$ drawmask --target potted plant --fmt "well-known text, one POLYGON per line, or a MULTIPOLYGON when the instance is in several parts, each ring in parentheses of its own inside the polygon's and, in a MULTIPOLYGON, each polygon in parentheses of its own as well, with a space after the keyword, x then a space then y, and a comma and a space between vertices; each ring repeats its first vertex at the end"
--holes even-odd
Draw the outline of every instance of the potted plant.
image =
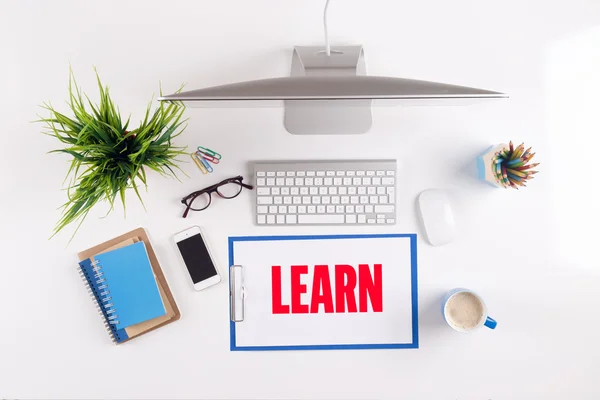
POLYGON ((146 186, 146 177, 147 169, 158 172, 163 175, 176 177, 175 169, 180 169, 176 163, 176 157, 184 153, 185 148, 173 147, 172 140, 181 134, 185 127, 182 117, 185 108, 181 102, 161 103, 151 113, 151 102, 148 106, 144 118, 136 128, 130 128, 130 118, 123 120, 109 93, 109 87, 103 85, 96 70, 96 75, 100 98, 98 103, 94 104, 87 95, 82 94, 71 71, 69 79, 69 99, 67 103, 73 116, 68 116, 59 112, 49 103, 44 103, 42 107, 50 112, 50 116, 39 120, 48 129, 43 132, 55 137, 66 147, 51 151, 69 154, 73 158, 66 176, 68 200, 62 207, 63 211, 62 216, 55 226, 52 237, 72 222, 78 222, 73 237, 92 208, 97 204, 107 200, 110 206, 108 214, 114 209, 115 199, 119 196, 125 210, 125 194, 128 189, 133 189, 142 204, 139 188, 140 184, 146 186))

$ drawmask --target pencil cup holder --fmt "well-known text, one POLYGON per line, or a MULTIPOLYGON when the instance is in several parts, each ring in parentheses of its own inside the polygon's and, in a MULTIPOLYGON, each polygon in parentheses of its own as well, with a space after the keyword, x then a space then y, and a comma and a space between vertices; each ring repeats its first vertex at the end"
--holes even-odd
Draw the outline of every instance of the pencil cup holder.
POLYGON ((483 181, 495 187, 501 188, 504 187, 499 181, 496 173, 493 168, 494 164, 493 160, 495 155, 500 152, 510 147, 506 144, 500 144, 491 146, 477 158, 477 168, 478 178, 483 181))

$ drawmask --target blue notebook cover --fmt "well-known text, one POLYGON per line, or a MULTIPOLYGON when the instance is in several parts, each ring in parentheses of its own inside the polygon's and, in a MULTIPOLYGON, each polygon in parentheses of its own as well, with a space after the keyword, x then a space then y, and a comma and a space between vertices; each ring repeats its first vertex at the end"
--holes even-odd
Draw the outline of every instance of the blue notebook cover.
POLYGON ((106 311, 108 321, 117 331, 127 327, 167 314, 149 261, 144 242, 138 242, 128 246, 94 256, 97 272, 93 271, 94 277, 99 279, 94 284, 100 298, 100 303, 106 311))

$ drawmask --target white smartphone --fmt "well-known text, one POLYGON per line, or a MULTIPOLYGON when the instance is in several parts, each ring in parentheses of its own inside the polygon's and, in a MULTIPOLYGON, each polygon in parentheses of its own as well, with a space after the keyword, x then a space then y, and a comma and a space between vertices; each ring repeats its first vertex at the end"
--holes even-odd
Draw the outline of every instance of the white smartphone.
POLYGON ((221 278, 208 248, 202 234, 201 230, 197 225, 174 235, 174 240, 179 252, 181 258, 188 272, 193 284, 194 289, 199 291, 214 285, 220 282, 221 278))

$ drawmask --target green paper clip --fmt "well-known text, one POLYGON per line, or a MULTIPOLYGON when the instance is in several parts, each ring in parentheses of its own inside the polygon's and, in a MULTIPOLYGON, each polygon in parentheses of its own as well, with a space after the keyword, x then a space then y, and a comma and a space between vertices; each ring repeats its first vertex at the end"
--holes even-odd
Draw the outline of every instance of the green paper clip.
POLYGON ((218 153, 205 147, 199 146, 196 148, 201 152, 205 153, 216 158, 216 159, 221 159, 221 155, 218 153))

